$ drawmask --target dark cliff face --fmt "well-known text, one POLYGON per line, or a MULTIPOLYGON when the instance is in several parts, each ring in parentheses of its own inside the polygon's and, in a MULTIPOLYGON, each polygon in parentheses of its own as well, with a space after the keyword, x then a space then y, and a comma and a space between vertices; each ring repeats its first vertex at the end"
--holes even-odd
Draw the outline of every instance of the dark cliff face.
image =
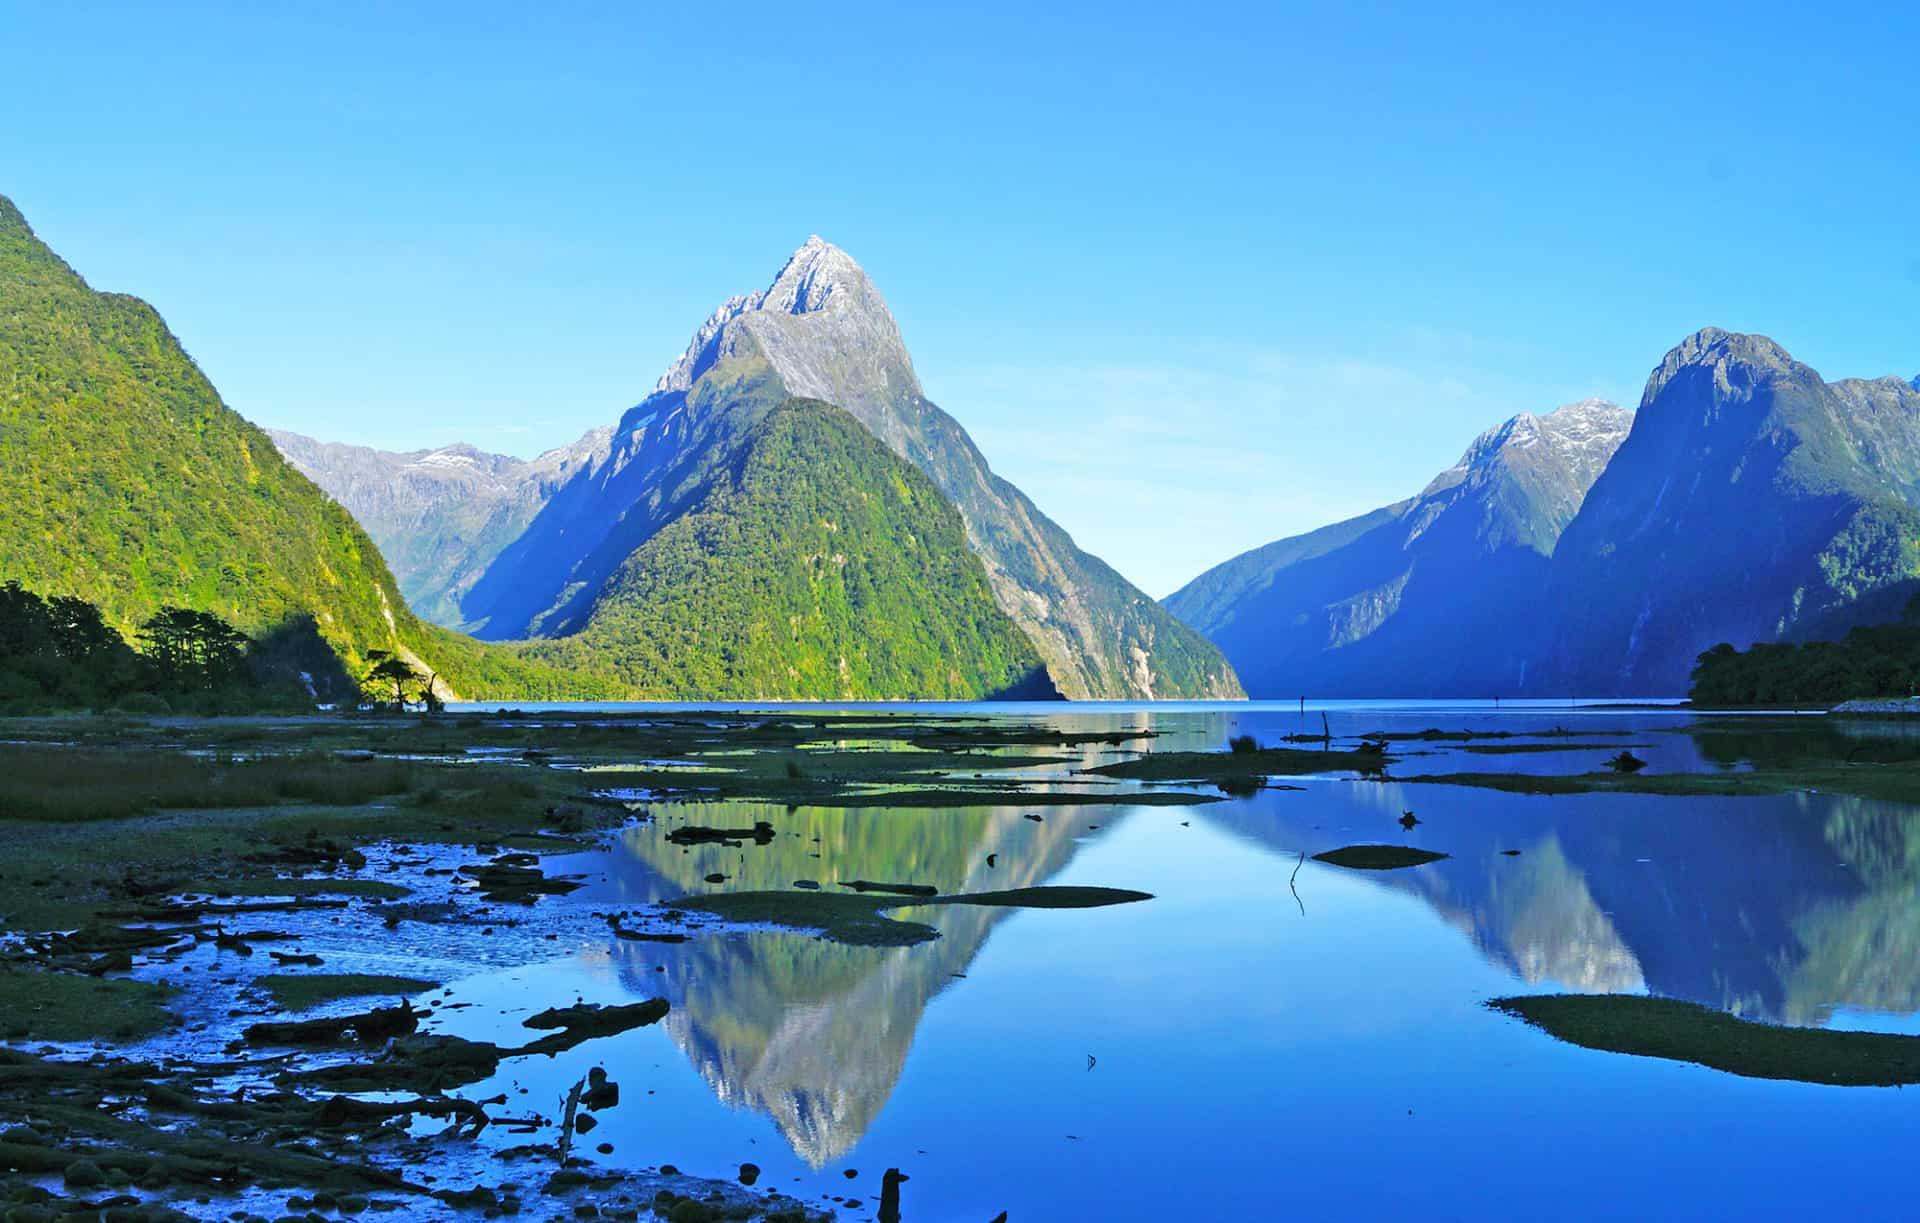
POLYGON ((1627 430, 1631 414, 1611 404, 1588 400, 1540 417, 1525 413, 1479 436, 1455 465, 1438 475, 1420 495, 1341 524, 1268 545, 1218 566, 1167 599, 1167 606, 1221 645, 1254 696, 1414 696, 1511 693, 1521 686, 1541 644, 1540 620, 1534 613, 1558 539, 1627 430))
POLYGON ((1837 628, 1885 613, 1881 604, 1920 573, 1914 545, 1920 526, 1910 501, 1915 485, 1920 396, 1894 379, 1829 385, 1769 339, 1708 329, 1686 339, 1653 371, 1631 432, 1560 540, 1543 603, 1552 634, 1534 681, 1539 690, 1610 695, 1684 694, 1694 657, 1720 640, 1742 645, 1837 628))
POLYGON ((815 238, 799 249, 766 290, 727 301, 699 328, 688 348, 614 431, 606 451, 559 488, 518 539, 504 548, 461 601, 461 617, 485 637, 563 636, 586 626, 609 579, 629 555, 694 503, 759 420, 790 396, 832 403, 928 476, 963 517, 967 543, 984 564, 995 600, 1034 644, 1059 690, 1076 697, 1235 697, 1240 684, 1218 651, 1097 559, 1081 551, 1018 490, 995 476, 958 422, 924 397, 895 322, 871 280, 845 252, 815 238))

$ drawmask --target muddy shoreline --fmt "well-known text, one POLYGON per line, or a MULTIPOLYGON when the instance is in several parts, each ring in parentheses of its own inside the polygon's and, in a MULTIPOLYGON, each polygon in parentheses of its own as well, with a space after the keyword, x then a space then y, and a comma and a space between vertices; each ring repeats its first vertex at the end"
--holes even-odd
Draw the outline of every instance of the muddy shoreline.
MULTIPOLYGON (((765 1187, 683 1176, 673 1165, 605 1167, 590 1136, 596 1105, 617 1108, 618 1076, 600 1067, 586 1107, 460 1093, 516 1058, 543 1058, 663 1017, 664 999, 632 1024, 586 1009, 510 1048, 440 1034, 445 966, 531 964, 615 938, 673 942, 742 924, 816 925, 778 905, 742 918, 689 911, 614 914, 568 900, 579 881, 545 869, 550 859, 584 854, 662 810, 688 829, 702 802, 742 797, 819 807, 1208 801, 1208 794, 1154 794, 1073 775, 1083 763, 1131 755, 1138 734, 1067 735, 1033 724, 969 718, 696 714, 585 718, 507 713, 430 718, 24 719, 0 727, 0 766, 16 796, 0 826, 15 851, 0 873, 0 1200, 27 1218, 111 1209, 128 1218, 373 1214, 780 1220, 824 1219, 860 1196, 803 1203, 765 1187), (489 1127, 524 1139, 486 1151, 470 1140, 489 1127)), ((884 921, 874 898, 867 920, 931 938, 926 927, 884 921)), ((1024 897, 965 903, 1111 903, 1024 897)))

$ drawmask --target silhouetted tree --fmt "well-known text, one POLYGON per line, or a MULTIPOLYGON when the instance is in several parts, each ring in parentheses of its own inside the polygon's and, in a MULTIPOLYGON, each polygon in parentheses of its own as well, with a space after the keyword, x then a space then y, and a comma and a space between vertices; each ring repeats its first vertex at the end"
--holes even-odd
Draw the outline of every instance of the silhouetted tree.
POLYGON ((363 687, 374 700, 389 704, 396 709, 403 709, 410 699, 410 690, 421 683, 420 673, 405 659, 386 651, 375 650, 369 652, 368 657, 372 665, 363 678, 363 687))
POLYGON ((84 600, 63 595, 45 599, 12 581, 0 587, 0 699, 32 705, 93 708, 138 687, 137 660, 129 645, 104 621, 98 609, 84 600))
POLYGON ((157 670, 164 684, 183 691, 220 689, 244 680, 248 637, 212 613, 176 607, 164 607, 140 627, 139 636, 145 646, 144 655, 157 670))

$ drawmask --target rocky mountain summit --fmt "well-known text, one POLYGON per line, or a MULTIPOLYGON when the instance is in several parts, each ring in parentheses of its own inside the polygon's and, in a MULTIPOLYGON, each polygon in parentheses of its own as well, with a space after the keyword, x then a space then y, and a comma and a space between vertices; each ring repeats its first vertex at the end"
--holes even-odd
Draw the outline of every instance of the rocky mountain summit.
POLYGON ((921 390, 909 356, 890 310, 863 270, 845 252, 814 235, 793 254, 768 288, 729 299, 701 326, 683 354, 671 364, 655 385, 654 396, 685 392, 719 362, 744 350, 747 338, 774 368, 791 395, 832 403, 868 422, 880 418, 896 395, 919 396, 921 390))
POLYGON ((1055 685, 1069 697, 1238 697, 1240 685, 1219 652, 1096 558, 1080 550, 1016 488, 995 476, 960 424, 924 396, 891 311, 865 272, 843 250, 810 237, 763 291, 729 299, 698 328, 686 349, 614 430, 605 451, 559 488, 519 538, 503 549, 461 602, 462 619, 485 638, 562 637, 586 627, 611 576, 637 548, 694 504, 761 418, 790 397, 830 402, 926 475, 961 514, 967 542, 985 565, 994 598, 1033 643, 1055 685))

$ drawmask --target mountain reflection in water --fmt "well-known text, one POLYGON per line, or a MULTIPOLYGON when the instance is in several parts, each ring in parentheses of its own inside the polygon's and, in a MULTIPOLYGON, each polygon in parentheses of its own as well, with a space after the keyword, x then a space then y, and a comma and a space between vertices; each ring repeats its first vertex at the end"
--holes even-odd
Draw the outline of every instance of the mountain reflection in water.
MULTIPOLYGON (((1906 806, 1843 796, 1796 794, 1747 798, 1675 798, 1634 795, 1525 796, 1389 784, 1326 787, 1352 825, 1379 828, 1406 809, 1478 805, 1482 810, 1429 818, 1405 840, 1453 855, 1428 866, 1369 877, 1379 885, 1417 895, 1524 982, 1582 992, 1646 991, 1700 1003, 1754 1020, 1823 1025, 1837 1007, 1905 1013, 1920 1006, 1920 894, 1920 816, 1906 806)), ((1202 809, 1201 819, 1286 855, 1325 847, 1326 802, 1301 803, 1279 795, 1202 809)))
MULTIPOLYGON (((966 970, 994 927, 1016 910, 972 905, 899 910, 896 915, 933 926, 942 937, 913 947, 852 947, 789 932, 751 931, 695 938, 662 956, 657 944, 621 943, 615 951, 623 980, 635 995, 663 994, 674 1006, 664 1025, 722 1102, 767 1114, 802 1159, 817 1168, 851 1151, 887 1101, 901 1072, 921 1016, 931 999, 966 970)), ((1099 808, 975 808, 906 812, 799 809, 740 803, 701 808, 701 818, 730 826, 775 820, 782 834, 768 845, 676 847, 649 826, 632 829, 617 849, 633 868, 670 883, 668 895, 704 890, 708 873, 727 873, 729 889, 788 889, 796 879, 936 880, 951 891, 978 891, 1039 885, 1062 869, 1090 830, 1125 811, 1099 808)))
MULTIPOLYGON (((1812 793, 1746 798, 1682 798, 1611 794, 1540 797, 1445 786, 1321 780, 1189 810, 1105 807, 827 810, 737 803, 706 804, 672 816, 732 827, 765 818, 780 831, 771 845, 677 847, 664 840, 669 824, 631 828, 614 852, 606 899, 638 904, 709 889, 706 875, 724 873, 727 889, 789 889, 796 880, 866 879, 931 883, 948 892, 1042 885, 1060 874, 1079 851, 1137 821, 1190 821, 1232 834, 1230 842, 1267 856, 1281 883, 1303 855, 1362 840, 1407 843, 1451 856, 1415 869, 1351 874, 1369 886, 1417 898, 1470 938, 1485 958, 1530 987, 1588 992, 1652 991, 1765 1021, 1820 1025, 1840 1010, 1912 1014, 1920 1005, 1920 814, 1903 805, 1812 793), (1395 823, 1404 810, 1417 810, 1422 823, 1404 833, 1395 823)), ((620 943, 614 953, 624 983, 636 995, 665 994, 674 1006, 664 1026, 722 1103, 768 1116, 803 1162, 816 1169, 852 1153, 894 1093, 927 1007, 960 979, 1011 909, 937 907, 900 913, 938 928, 941 938, 915 947, 860 948, 772 930, 697 937, 681 945, 620 943)), ((1724 768, 1759 751, 1791 750, 1791 739, 1770 745, 1670 733, 1653 736, 1661 760, 1724 768)), ((1258 914, 1275 938, 1342 939, 1343 931, 1315 923, 1312 871, 1300 878, 1305 908, 1258 914)), ((1490 767, 1568 771, 1567 757, 1504 756, 1490 767)), ((1179 738, 1218 741, 1234 722, 1209 716, 1179 738)), ((1418 771, 1489 767, 1488 757, 1420 761, 1418 771)), ((1072 977, 1075 947, 1061 946, 1061 974, 1072 977)))

